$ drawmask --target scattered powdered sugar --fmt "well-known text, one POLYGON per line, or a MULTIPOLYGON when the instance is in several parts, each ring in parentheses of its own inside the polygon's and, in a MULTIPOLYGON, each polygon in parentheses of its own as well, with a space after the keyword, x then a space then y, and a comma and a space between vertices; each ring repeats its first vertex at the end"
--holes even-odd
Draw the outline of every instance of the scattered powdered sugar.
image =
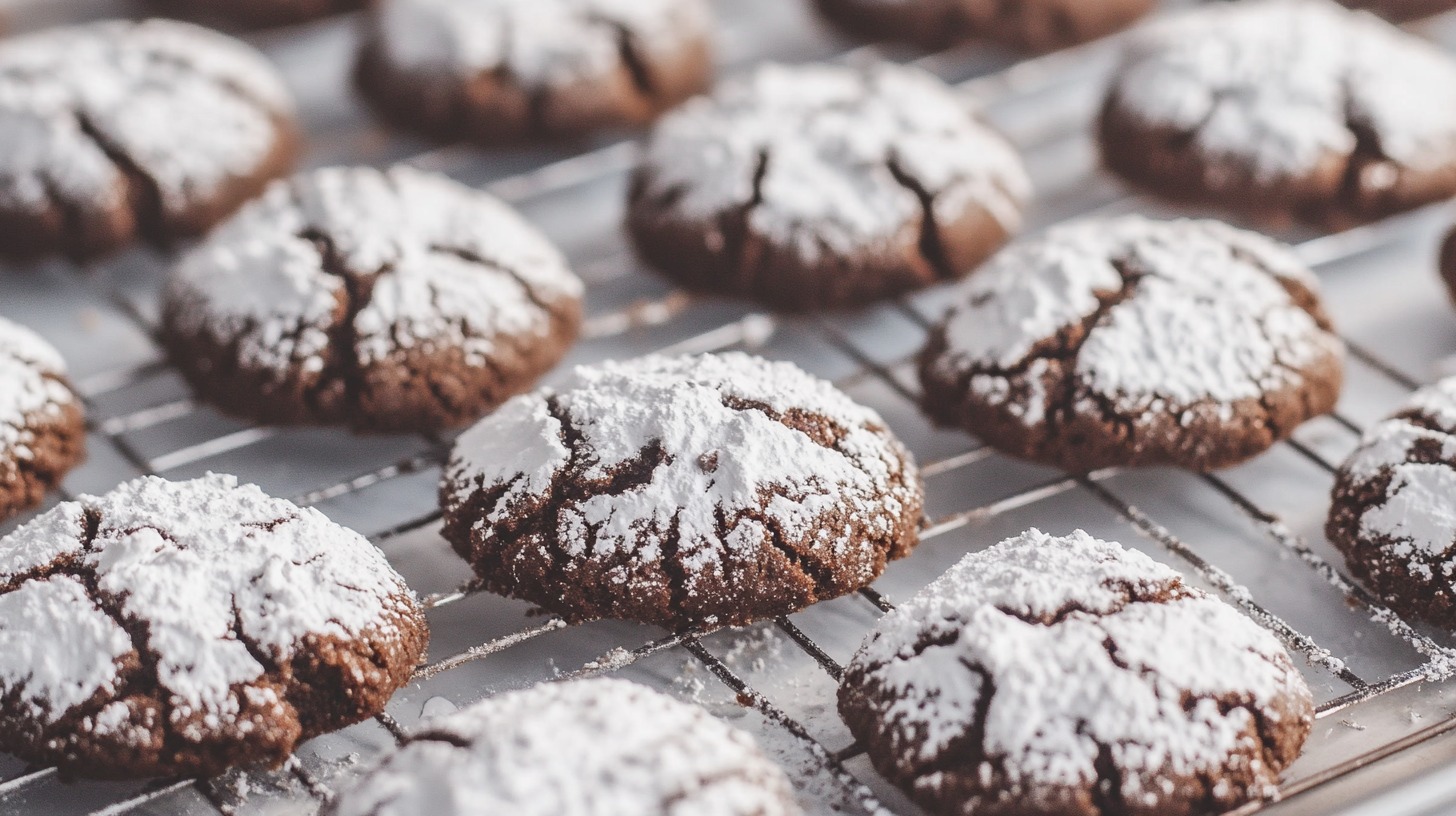
MULTIPOLYGON (((1120 786, 1111 796, 1152 805, 1169 793, 1165 779, 1220 775, 1232 756, 1250 752, 1250 734, 1289 726, 1280 716, 1310 716, 1310 694, 1276 638, 1226 604, 1182 583, 1177 573, 1141 554, 1078 532, 1059 538, 1033 530, 965 558, 908 602, 886 615, 851 661, 846 682, 857 704, 872 709, 879 742, 895 746, 892 761, 914 769, 917 789, 934 789, 948 772, 969 779, 990 778, 993 762, 1009 790, 1095 787, 1100 777, 1120 786), (977 757, 947 768, 942 753, 953 749, 977 757), (966 737, 977 734, 982 744, 967 746, 966 737), (1100 769, 1109 757, 1117 771, 1100 769)), ((1255 773, 1259 785, 1270 788, 1279 770, 1266 768, 1255 773)))
POLYGON ((1438 48, 1367 13, 1349 11, 1325 0, 1255 0, 1248 2, 1214 4, 1148 25, 1132 36, 1124 68, 1113 89, 1121 108, 1153 125, 1188 133, 1200 151, 1249 165, 1259 179, 1275 180, 1307 174, 1329 158, 1348 156, 1358 148, 1375 150, 1397 164, 1417 168, 1443 165, 1456 155, 1456 62, 1438 48))
POLYGON ((970 388, 995 402, 1021 401, 1016 410, 1028 426, 1041 421, 1056 397, 1041 391, 1048 347, 1063 332, 1073 331, 1080 338, 1061 351, 1076 361, 1069 371, 1076 385, 1113 402, 1119 412, 1132 418, 1152 412, 1178 412, 1207 403, 1226 407, 1235 401, 1257 399, 1272 389, 1301 382, 1300 367, 1342 350, 1341 343, 1290 295, 1289 286, 1312 293, 1318 288, 1313 276, 1288 249, 1266 238, 1213 221, 1185 220, 1163 222, 1129 216, 1106 220, 1089 220, 1056 227, 1043 237, 1013 244, 963 284, 944 328, 947 349, 933 364, 949 378, 971 373, 970 388), (1022 369, 1031 372, 1029 393, 1017 393, 1008 387, 1008 377, 1022 369))
POLYGON ((1456 377, 1450 377, 1417 391, 1396 415, 1371 427, 1362 438, 1360 445, 1341 468, 1341 484, 1354 491, 1387 475, 1390 481, 1375 502, 1364 509, 1360 519, 1360 537, 1379 542, 1382 553, 1401 560, 1417 578, 1449 582, 1456 574, 1456 560, 1451 557, 1456 547, 1456 451, 1456 377), (1433 575, 1432 564, 1437 564, 1442 574, 1433 575))
POLYGON ((666 55, 681 49, 685 43, 706 37, 712 19, 705 0, 384 0, 379 4, 377 29, 390 60, 406 68, 443 70, 468 78, 500 71, 515 81, 529 87, 562 87, 624 68, 632 70, 626 49, 666 55))
POLYGON ((77 398, 62 379, 67 368, 59 353, 48 343, 29 329, 0 318, 0 453, 12 458, 28 458, 34 454, 28 446, 33 433, 29 427, 35 419, 55 417, 63 407, 74 403, 77 398))
POLYGON ((365 774, 359 784, 343 792, 328 811, 333 816, 460 816, 485 813, 509 813, 524 816, 667 816, 674 813, 700 816, 796 816, 800 814, 785 774, 762 755, 751 738, 712 717, 698 707, 619 679, 595 679, 552 684, 503 694, 428 723, 404 747, 365 774))
MULTIPOLYGON (((385 625, 410 592, 377 549, 360 535, 337 525, 312 508, 300 508, 226 475, 212 475, 180 483, 149 476, 123 484, 104 496, 83 496, 46 512, 0 541, 0 692, 17 695, 39 721, 52 723, 98 692, 114 692, 120 664, 144 647, 154 658, 158 693, 172 705, 172 720, 217 721, 239 711, 238 685, 244 695, 264 693, 264 686, 249 687, 268 672, 249 649, 258 649, 285 663, 308 636, 348 638, 385 625), (146 628, 146 643, 134 642, 126 629, 133 625, 146 628)), ((122 729, 135 714, 111 706, 100 709, 84 726, 96 731, 122 729)))
POLYGON ((646 146, 643 175, 646 196, 674 198, 674 208, 687 217, 713 223, 719 216, 747 209, 750 229, 810 260, 825 252, 851 254, 883 244, 917 223, 925 213, 921 193, 933 199, 933 217, 940 222, 956 219, 974 207, 983 208, 1009 232, 1016 231, 1031 186, 1013 146, 978 120, 967 102, 956 97, 938 78, 917 69, 889 64, 855 67, 830 65, 786 66, 769 64, 719 85, 712 96, 691 100, 659 122, 646 146))
POLYGON ((886 435, 881 417, 788 362, 770 362, 737 352, 693 357, 654 356, 575 369, 558 387, 516 397, 460 437, 446 477, 463 505, 477 489, 499 487, 502 492, 479 525, 499 523, 533 504, 579 456, 587 465, 579 478, 602 481, 657 450, 662 454, 645 483, 626 491, 599 490, 562 509, 556 534, 570 556, 652 563, 667 557, 662 544, 670 529, 677 530, 676 556, 686 568, 689 593, 696 582, 695 571, 717 566, 725 553, 756 553, 766 536, 765 522, 770 519, 784 537, 809 541, 830 562, 853 545, 850 528, 819 529, 825 516, 844 506, 875 526, 866 535, 888 535, 903 511, 893 482, 908 455, 886 435), (775 417, 818 414, 834 424, 835 444, 820 444, 775 417), (761 511, 766 520, 744 517, 725 534, 723 520, 761 511))
POLYGON ((353 352, 364 366, 421 346, 460 348, 470 366, 483 366, 504 336, 549 334, 553 323, 545 307, 581 298, 582 286, 559 253, 542 234, 500 200, 440 176, 399 166, 383 171, 363 167, 320 169, 275 183, 179 263, 167 292, 174 329, 186 334, 206 333, 222 341, 240 336, 237 353, 247 366, 284 371, 296 365, 315 372, 322 369, 334 326, 339 320, 352 320, 353 352))
POLYGON ((164 20, 139 22, 108 21, 46 31, 9 40, 0 46, 0 175, 6 180, 0 195, 8 205, 39 210, 56 198, 98 208, 120 206, 128 172, 141 172, 156 189, 165 212, 180 213, 199 197, 235 178, 251 175, 277 145, 279 120, 291 115, 292 103, 279 75, 262 56, 240 42, 200 27, 164 20))

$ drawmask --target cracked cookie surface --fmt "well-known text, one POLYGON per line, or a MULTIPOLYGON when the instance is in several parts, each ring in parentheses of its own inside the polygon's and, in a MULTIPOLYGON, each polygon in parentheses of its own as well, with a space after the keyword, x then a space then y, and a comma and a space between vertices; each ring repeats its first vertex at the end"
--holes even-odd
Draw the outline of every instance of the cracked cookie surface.
POLYGON ((1352 12, 1320 0, 1259 0, 1197 9, 1145 27, 1130 38, 1124 62, 1110 89, 1099 124, 1102 161, 1121 176, 1168 199, 1210 203, 1276 224, 1295 220, 1335 229, 1384 217, 1456 194, 1456 61, 1434 46, 1368 14, 1352 12))
POLYGON ((839 695, 840 713, 879 771, 933 813, 1035 816, 1104 816, 1217 813, 1276 792, 1279 773, 1296 758, 1312 725, 1314 706, 1309 689, 1273 635, 1148 557, 1079 532, 1059 538, 1032 530, 962 560, 905 604, 886 614, 847 666, 839 695))
POLYGON ((883 64, 865 67, 768 65, 720 85, 712 96, 693 100, 664 118, 654 129, 631 187, 628 225, 639 253, 661 272, 692 288, 753 297, 777 308, 797 310, 857 304, 965 275, 1018 229, 1030 184, 1011 144, 986 126, 939 79, 917 69, 883 64))
POLYGON ((1451 497, 1456 496, 1456 378, 1444 379, 1415 393, 1395 414, 1370 428, 1337 474, 1326 531, 1328 539, 1344 554, 1351 573, 1399 613, 1428 620, 1449 629, 1456 629, 1456 504, 1451 497))
POLYGON ((163 243, 204 231, 289 168, 296 152, 292 102, 278 74, 262 56, 236 40, 184 23, 154 20, 142 22, 109 21, 44 31, 0 43, 0 253, 21 258, 60 252, 84 259, 111 251, 141 236, 163 243))
POLYGON ((871 40, 901 41, 927 50, 940 50, 965 42, 985 39, 1032 51, 1048 51, 1096 39, 1125 27, 1154 8, 1154 0, 1019 0, 1010 3, 999 0, 814 0, 823 16, 853 34, 871 40))
POLYGON ((592 679, 542 685, 493 697, 460 711, 428 721, 399 750, 375 766, 325 810, 326 816, 470 816, 488 813, 508 813, 523 816, 801 816, 787 778, 747 736, 695 706, 630 682, 613 679, 592 679))
POLYGON ((85 430, 82 402, 67 379, 65 361, 52 346, 29 329, 0 318, 0 520, 40 503, 45 493, 58 485, 67 472, 84 458, 85 430))
POLYGON ((712 73, 711 14, 705 0, 381 0, 372 12, 354 73, 359 87, 380 114, 398 126, 446 140, 464 139, 487 144, 577 136, 605 128, 641 125, 709 85, 712 73))
POLYGON ((367 0, 147 0, 151 5, 161 12, 211 22, 230 23, 250 27, 260 27, 290 25, 363 8, 367 5, 367 0))
POLYGON ((880 574, 888 559, 904 557, 917 542, 923 494, 914 462, 876 414, 791 364, 734 354, 650 358, 578 368, 559 387, 517 397, 460 437, 441 488, 445 535, 488 589, 539 604, 570 619, 623 618, 675 628, 739 624, 788 612, 865 586, 880 574))
POLYGON ((182 483, 149 476, 122 485, 104 496, 84 496, 51 509, 0 542, 0 748, 36 764, 60 766, 66 773, 93 777, 204 776, 245 763, 280 764, 303 739, 349 725, 381 711, 391 694, 408 680, 428 641, 423 612, 409 589, 370 542, 313 511, 267 495, 229 476, 211 475, 182 483))
POLYGON ((534 227, 497 199, 439 176, 401 167, 383 171, 366 168, 325 168, 276 183, 178 263, 165 295, 163 336, 175 361, 199 393, 228 411, 268 423, 344 423, 360 431, 434 430, 467 424, 525 388, 560 359, 578 334, 582 287, 557 250, 534 227))
POLYGON ((1204 471, 1231 465, 1264 451, 1306 420, 1332 410, 1342 383, 1343 348, 1322 308, 1313 274, 1285 247, 1261 236, 1213 221, 1155 221, 1131 216, 1071 223, 1005 250, 959 288, 946 320, 933 331, 919 361, 925 411, 941 423, 963 427, 1004 452, 1081 473, 1109 466, 1169 465, 1204 471))

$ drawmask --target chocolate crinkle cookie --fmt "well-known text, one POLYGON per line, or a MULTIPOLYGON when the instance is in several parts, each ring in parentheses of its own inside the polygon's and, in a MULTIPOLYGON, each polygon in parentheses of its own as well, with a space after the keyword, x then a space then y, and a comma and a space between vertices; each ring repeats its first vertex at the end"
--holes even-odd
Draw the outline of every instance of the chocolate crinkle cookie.
POLYGON ((372 12, 356 67, 357 84, 378 112, 398 126, 446 140, 463 139, 489 144, 575 136, 606 128, 641 125, 709 85, 712 71, 711 16, 705 0, 379 0, 372 12))
POLYGON ((1204 471, 1232 465, 1264 451, 1304 421, 1332 410, 1342 385, 1343 348, 1322 308, 1314 276, 1287 248, 1261 236, 1212 221, 1187 220, 1163 222, 1130 216, 1072 223, 1007 249, 961 287, 945 321, 934 330, 919 360, 925 411, 942 423, 963 427, 1004 452, 1081 473, 1109 466, 1168 465, 1204 471))
POLYGON ((68 774, 108 778, 209 775, 243 763, 280 764, 303 739, 349 725, 380 712, 393 692, 408 680, 429 639, 422 610, 402 580, 370 542, 310 509, 300 508, 227 476, 211 475, 182 483, 149 476, 122 485, 104 496, 86 496, 59 505, 0 541, 0 748, 35 764, 59 766, 68 774))
POLYGON ((1451 0, 1338 0, 1344 5, 1351 8, 1369 11, 1396 22, 1409 21, 1431 16, 1456 8, 1456 3, 1451 0))
POLYGON ((359 9, 368 5, 369 0, 147 0, 157 11, 191 19, 253 27, 278 26, 305 22, 331 15, 359 9))
POLYGON ((143 22, 108 21, 46 31, 0 42, 0 254, 19 259, 61 251, 80 259, 107 253, 141 236, 163 243, 205 231, 291 166, 296 150, 293 104, 278 74, 262 56, 236 40, 185 23, 152 20, 143 22))
POLYGON ((0 520, 39 504, 46 492, 58 486, 65 474, 84 458, 85 428, 82 402, 67 379, 65 361, 53 347, 29 329, 0 318, 0 520))
POLYGON ((1017 230, 1030 186, 1014 148, 984 124, 939 79, 916 69, 880 63, 869 67, 766 65, 671 113, 655 128, 631 187, 628 224, 638 252, 661 272, 694 289, 750 296, 779 309, 799 310, 856 304, 965 275, 1017 230))
POLYGON ((899 41, 935 51, 973 40, 989 40, 1032 51, 1048 51, 1099 38, 1125 27, 1154 8, 1154 0, 968 0, 814 0, 823 16, 852 34, 866 39, 899 41))
POLYGON ((630 682, 610 678, 548 684, 503 694, 429 722, 325 809, 326 816, 477 816, 482 813, 521 816, 801 816, 785 774, 762 754, 751 738, 696 707, 630 682))
POLYGON ((965 558, 878 624, 846 668, 839 695, 839 711, 877 769, 932 813, 1000 816, 1204 816, 1277 794, 1278 774, 1296 758, 1312 726, 1314 707, 1311 692, 1276 638, 1223 602, 1183 583, 1178 573, 1138 553, 1078 532, 1058 538, 1033 530, 965 558))
POLYGON ((733 353, 690 357, 654 357, 577 369, 560 386, 515 398, 459 438, 441 488, 445 536, 489 589, 542 605, 573 620, 609 617, 656 623, 673 629, 742 623, 786 613, 864 587, 881 573, 888 559, 905 556, 917 542, 923 497, 917 471, 908 453, 875 413, 794 366, 733 353))
POLYGON ((366 168, 328 168, 277 183, 178 263, 165 295, 162 335, 174 361, 200 394, 230 413, 272 423, 335 423, 363 431, 433 430, 467 424, 522 390, 557 362, 574 340, 580 323, 582 286, 557 250, 533 227, 500 200, 440 176, 400 167, 382 171, 366 168))
POLYGON ((1427 620, 1449 629, 1456 629, 1456 378, 1448 378, 1415 393, 1398 412, 1367 430, 1357 448, 1338 470, 1326 531, 1328 539, 1344 554, 1351 573, 1399 613, 1427 620))
POLYGON ((1168 199, 1214 204, 1269 223, 1301 221, 1336 230, 1451 197, 1456 191, 1456 61, 1439 49, 1368 14, 1349 11, 1325 0, 1257 0, 1214 4, 1148 26, 1132 36, 1123 65, 1110 90, 1099 123, 1103 163, 1130 181, 1168 199))

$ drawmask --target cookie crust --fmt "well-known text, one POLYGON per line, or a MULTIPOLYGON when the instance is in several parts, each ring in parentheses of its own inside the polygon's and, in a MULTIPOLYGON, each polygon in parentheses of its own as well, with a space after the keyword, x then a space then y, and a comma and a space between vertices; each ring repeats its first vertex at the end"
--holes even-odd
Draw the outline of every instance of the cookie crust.
POLYGON ((45 31, 0 42, 0 195, 0 254, 20 260, 63 252, 79 260, 100 256, 141 237, 164 244, 205 231, 291 166, 298 149, 292 102, 278 74, 262 56, 240 42, 202 28, 164 19, 139 22, 107 21, 45 31))
POLYGON ((1157 221, 1133 216, 1071 223, 1007 249, 962 286, 945 321, 933 331, 919 359, 925 411, 941 423, 964 428, 1004 452, 1079 473, 1111 466, 1173 465, 1201 471, 1227 467, 1262 452, 1306 420, 1332 410, 1342 385, 1343 347, 1321 305, 1315 276, 1287 249, 1259 235, 1212 221, 1157 221))
POLYGON ((1168 200, 1211 204, 1275 226, 1298 221, 1333 230, 1375 220, 1456 194, 1456 62, 1439 49, 1370 15, 1347 11, 1321 0, 1258 0, 1200 8, 1147 26, 1130 37, 1125 60, 1108 93, 1098 125, 1103 164, 1123 178, 1168 200))
POLYGON ((174 361, 199 393, 228 412, 269 423, 345 424, 359 431, 382 432, 443 429, 468 424, 531 384, 561 358, 576 336, 580 324, 582 287, 557 250, 533 227, 498 199, 435 175, 398 167, 385 171, 362 168, 328 168, 277 183, 190 254, 177 266, 164 298, 163 337, 174 361))
POLYGON ((442 481, 443 533, 488 589, 533 602, 573 620, 609 617, 649 622, 675 629, 738 624, 786 613, 863 587, 879 575, 888 560, 906 555, 917 542, 923 492, 912 459, 876 414, 789 364, 733 353, 695 357, 653 357, 577 369, 560 386, 515 398, 460 438, 442 481))
POLYGON ((4 539, 0 559, 0 748, 35 764, 60 766, 69 775, 109 778, 210 775, 243 763, 280 764, 301 740, 363 720, 382 710, 390 695, 408 680, 429 639, 423 613, 412 593, 371 543, 310 509, 301 509, 224 475, 176 483, 149 476, 123 485, 102 497, 86 496, 57 506, 4 539))
POLYGON ((1058 538, 1033 530, 964 559, 911 600, 885 616, 847 666, 839 695, 840 713, 879 771, 932 813, 1001 816, 1130 816, 1214 814, 1276 793, 1279 773, 1296 758, 1314 722, 1312 693, 1275 637, 1221 601, 1185 584, 1173 570, 1080 531, 1058 538))
POLYGON ((711 14, 704 0, 496 0, 482 4, 457 0, 381 0, 371 15, 355 68, 356 85, 378 113, 395 126, 447 141, 463 140, 494 145, 579 137, 602 129, 641 126, 709 85, 712 73, 711 14))
POLYGON ((639 254, 660 271, 690 288, 752 297, 775 308, 796 311, 858 304, 965 275, 1017 230, 1030 186, 1014 148, 982 122, 936 78, 916 69, 884 64, 863 67, 770 65, 719 86, 712 97, 692 100, 656 126, 630 188, 628 227, 639 254))

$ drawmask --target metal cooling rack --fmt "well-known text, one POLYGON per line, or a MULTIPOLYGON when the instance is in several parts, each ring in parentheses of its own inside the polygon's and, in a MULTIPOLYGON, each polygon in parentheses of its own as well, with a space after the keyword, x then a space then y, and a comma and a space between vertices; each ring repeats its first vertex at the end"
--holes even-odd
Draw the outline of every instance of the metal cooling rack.
MULTIPOLYGON (((90 459, 67 479, 62 497, 100 491, 145 472, 183 479, 209 470, 232 472, 368 534, 427 601, 434 638, 428 662, 377 719, 309 742, 283 769, 238 771, 218 779, 78 784, 0 757, 0 812, 41 814, 310 814, 371 757, 387 749, 423 717, 543 680, 612 672, 695 700, 747 730, 787 769, 810 813, 916 814, 918 810, 877 776, 834 712, 834 688, 843 664, 878 617, 964 555, 1031 526, 1062 532, 1075 527, 1143 549, 1243 609, 1289 646, 1319 699, 1319 719, 1304 756, 1288 771, 1280 804, 1251 804, 1239 813, 1436 813, 1456 799, 1456 774, 1419 774, 1456 759, 1456 694, 1456 639, 1402 620, 1349 581, 1321 532, 1334 468, 1367 426, 1440 371, 1456 348, 1456 323, 1434 273, 1435 241, 1452 215, 1442 206, 1335 236, 1284 235, 1322 275, 1328 303, 1350 346, 1348 385, 1336 414, 1310 422, 1290 441, 1252 462, 1218 474, 1105 470, 1078 477, 1007 459, 964 434, 931 427, 919 414, 912 358, 947 299, 944 287, 857 312, 789 318, 764 314, 743 303, 689 296, 637 266, 619 228, 633 144, 613 139, 531 152, 432 146, 389 134, 374 124, 347 90, 355 20, 343 18, 246 36, 277 62, 293 84, 310 138, 306 165, 408 161, 488 189, 517 206, 565 250, 589 286, 585 335, 566 365, 664 351, 747 350, 800 363, 881 412, 923 463, 929 518, 920 548, 863 592, 746 629, 678 634, 611 620, 570 627, 521 603, 469 590, 469 572, 438 536, 435 488, 449 439, 431 436, 355 438, 339 430, 248 427, 193 401, 154 343, 155 296, 170 259, 145 247, 85 269, 57 262, 0 276, 0 313, 39 329, 67 355, 91 416, 90 459)), ((1172 210, 1132 194, 1097 170, 1088 127, 1116 55, 1115 39, 1026 61, 987 45, 926 56, 855 46, 818 24, 801 0, 718 0, 722 73, 768 58, 791 61, 872 56, 917 62, 959 86, 1023 150, 1039 194, 1026 227, 1031 234, 1070 217, 1133 211, 1172 215, 1172 210)), ((21 27, 128 13, 110 0, 43 0, 20 13, 21 27)), ((1456 19, 1436 18, 1418 28, 1443 43, 1456 43, 1456 19)))

